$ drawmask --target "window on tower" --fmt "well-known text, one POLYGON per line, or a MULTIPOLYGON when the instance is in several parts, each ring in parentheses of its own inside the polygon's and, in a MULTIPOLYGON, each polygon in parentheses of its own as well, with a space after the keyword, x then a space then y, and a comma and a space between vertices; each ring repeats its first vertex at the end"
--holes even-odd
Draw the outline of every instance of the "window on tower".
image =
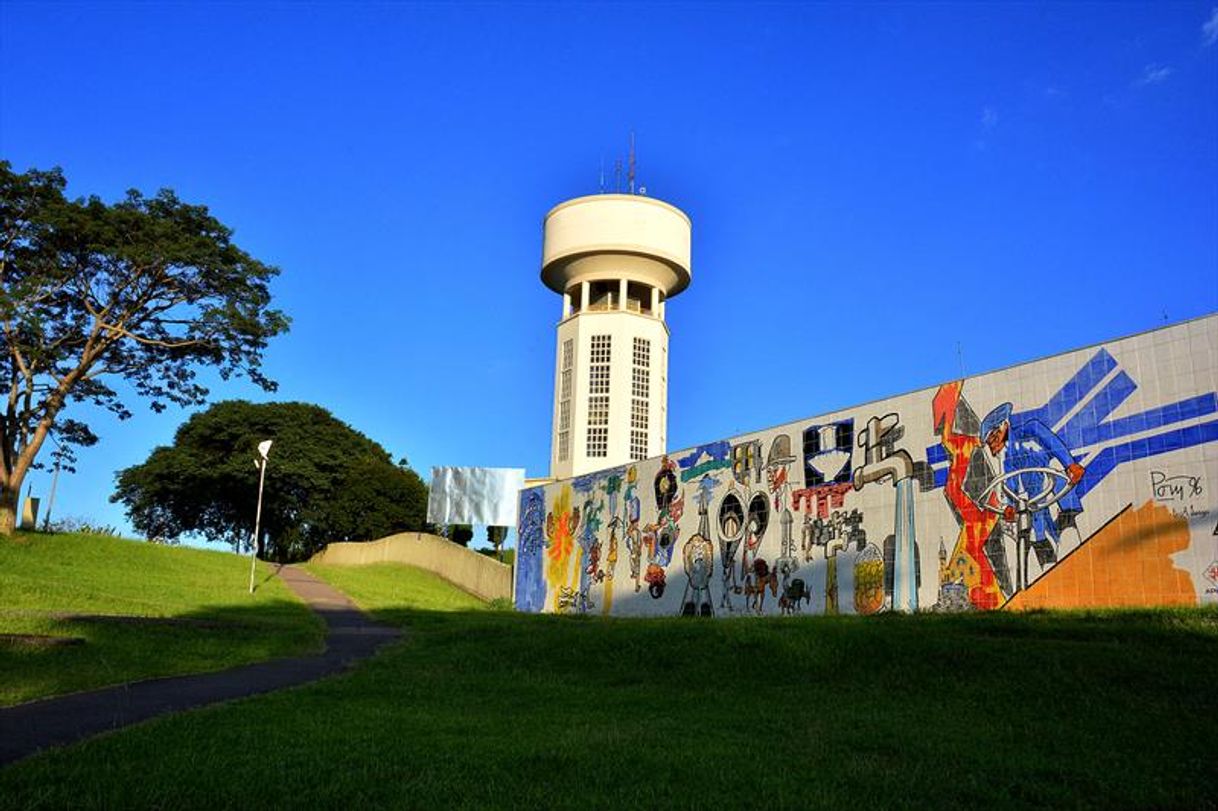
POLYGON ((590 360, 591 364, 608 364, 610 361, 612 344, 610 335, 593 335, 591 339, 590 360))
POLYGON ((574 339, 566 339, 562 345, 560 380, 558 442, 557 454, 559 461, 567 461, 570 455, 570 439, 571 405, 574 347, 574 339))
POLYGON ((602 458, 607 457, 607 428, 603 427, 588 427, 588 439, 587 456, 590 458, 602 458))
POLYGON ((590 346, 590 352, 586 456, 591 458, 606 457, 608 449, 608 432, 610 401, 609 395, 610 385, 610 367, 612 344, 611 335, 592 335, 590 346))
POLYGON ((631 416, 630 452, 632 459, 639 460, 647 458, 649 441, 650 371, 650 341, 644 338, 634 337, 632 349, 631 416))
POLYGON ((589 398, 588 419, 588 425, 604 426, 608 425, 608 415, 609 411, 608 406, 609 396, 594 396, 589 398))

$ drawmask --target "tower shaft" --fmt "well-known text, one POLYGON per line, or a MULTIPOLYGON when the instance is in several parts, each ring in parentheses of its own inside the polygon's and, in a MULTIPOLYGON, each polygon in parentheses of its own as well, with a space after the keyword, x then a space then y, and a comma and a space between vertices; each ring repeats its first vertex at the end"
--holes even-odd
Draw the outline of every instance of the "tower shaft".
POLYGON ((690 282, 690 221, 685 214, 667 203, 641 196, 613 194, 578 198, 559 205, 545 217, 542 280, 563 297, 562 317, 557 328, 550 476, 565 478, 662 454, 666 448, 668 328, 664 319, 667 300, 682 291, 690 282))

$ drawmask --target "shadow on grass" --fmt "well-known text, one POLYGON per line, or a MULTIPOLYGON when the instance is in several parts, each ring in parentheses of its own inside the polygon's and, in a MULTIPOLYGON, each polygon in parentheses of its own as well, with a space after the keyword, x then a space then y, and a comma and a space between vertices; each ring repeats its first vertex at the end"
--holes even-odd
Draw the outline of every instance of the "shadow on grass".
POLYGON ((317 652, 323 648, 324 623, 303 604, 288 599, 264 600, 248 605, 216 605, 162 617, 130 617, 98 615, 65 616, 52 612, 0 612, 0 626, 7 632, 82 638, 85 644, 68 647, 30 647, 0 646, 0 706, 68 693, 172 675, 216 671, 267 659, 317 652))
MULTIPOLYGON (((203 625, 193 617, 181 615, 175 621, 150 624, 155 630, 179 633, 185 628, 221 630, 220 648, 228 662, 193 660, 179 647, 171 665, 189 672, 169 678, 149 678, 147 657, 139 657, 141 680, 131 684, 125 679, 113 687, 0 708, 0 764, 15 761, 46 748, 70 744, 95 735, 171 713, 298 686, 342 671, 399 636, 399 630, 374 623, 317 581, 307 578, 291 582, 317 613, 327 630, 324 651, 310 655, 281 657, 242 666, 232 658, 241 652, 245 633, 265 659, 269 640, 283 646, 289 638, 284 629, 296 630, 304 640, 305 629, 291 628, 267 615, 278 601, 257 605, 204 607, 193 613, 208 617, 203 625), (271 628, 275 633, 256 633, 271 628)), ((102 622, 104 628, 140 627, 133 623, 102 622)), ((136 652, 145 649, 149 640, 142 638, 136 652)), ((94 627, 99 623, 85 621, 76 624, 94 627)), ((109 653, 119 647, 111 643, 109 653)), ((198 646, 197 636, 189 641, 198 646)), ((166 650, 174 645, 157 645, 166 650)))
POLYGON ((285 564, 268 564, 268 566, 273 566, 272 570, 268 572, 260 579, 256 579, 254 588, 255 592, 262 586, 274 579, 279 575, 280 571, 284 568, 285 564))
POLYGON ((449 646, 473 664, 491 666, 508 674, 528 674, 610 688, 633 685, 684 683, 696 690, 723 684, 722 693, 708 692, 707 701, 720 708, 730 707, 740 690, 787 690, 810 698, 809 690, 834 700, 874 701, 871 691, 888 696, 895 690, 928 690, 921 700, 942 700, 945 688, 953 700, 987 718, 1014 708, 1041 706, 1048 711, 1073 695, 1085 702, 1114 690, 1111 679, 1121 679, 1120 691, 1145 705, 1163 702, 1165 684, 1202 686, 1218 651, 1218 608, 1083 612, 1061 612, 763 618, 716 620, 676 618, 610 618, 522 614, 494 611, 431 612, 384 607, 370 612, 381 621, 411 630, 419 645, 449 646))
POLYGON ((754 626, 803 632, 850 630, 861 635, 895 632, 932 635, 953 634, 1017 638, 1103 640, 1141 636, 1177 640, 1218 641, 1218 606, 1175 608, 1112 609, 1066 611, 1045 610, 902 614, 889 612, 870 616, 842 615, 831 616, 810 614, 788 617, 735 616, 728 618, 670 617, 604 617, 596 615, 531 614, 492 606, 479 610, 432 611, 392 607, 370 607, 365 610, 380 621, 404 628, 471 621, 582 627, 593 633, 602 628, 655 628, 688 629, 695 634, 708 627, 754 626))
POLYGON ((686 807, 708 798, 721 807, 1204 807, 1218 788, 1218 777, 1208 765, 1217 703, 1211 686, 1218 610, 697 620, 538 616, 486 610, 435 612, 388 606, 373 611, 377 618, 410 630, 410 636, 343 677, 249 701, 169 718, 0 772, 0 803, 82 804, 103 807, 164 805, 168 796, 180 807, 285 806, 304 796, 319 806, 420 807, 686 807), (87 795, 72 789, 87 780, 87 795))

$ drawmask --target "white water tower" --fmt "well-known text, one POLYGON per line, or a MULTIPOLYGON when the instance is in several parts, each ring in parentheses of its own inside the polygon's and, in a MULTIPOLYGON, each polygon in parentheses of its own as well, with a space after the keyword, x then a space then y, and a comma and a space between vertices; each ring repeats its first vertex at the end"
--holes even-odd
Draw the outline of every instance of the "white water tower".
POLYGON ((691 281, 690 260, 691 222, 686 214, 666 202, 635 194, 601 194, 568 200, 552 209, 545 217, 541 281, 563 297, 562 320, 558 323, 550 477, 565 478, 662 454, 666 448, 668 330, 664 318, 666 301, 686 288, 691 281))

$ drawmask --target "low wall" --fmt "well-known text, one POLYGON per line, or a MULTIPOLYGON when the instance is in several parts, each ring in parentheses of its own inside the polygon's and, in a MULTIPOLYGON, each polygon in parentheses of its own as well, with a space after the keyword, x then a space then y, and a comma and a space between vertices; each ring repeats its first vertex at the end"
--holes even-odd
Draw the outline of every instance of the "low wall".
POLYGON ((376 541, 366 542, 342 542, 329 544, 309 561, 331 565, 361 565, 386 562, 403 563, 430 571, 482 599, 511 598, 512 567, 434 535, 414 532, 396 534, 376 541))

